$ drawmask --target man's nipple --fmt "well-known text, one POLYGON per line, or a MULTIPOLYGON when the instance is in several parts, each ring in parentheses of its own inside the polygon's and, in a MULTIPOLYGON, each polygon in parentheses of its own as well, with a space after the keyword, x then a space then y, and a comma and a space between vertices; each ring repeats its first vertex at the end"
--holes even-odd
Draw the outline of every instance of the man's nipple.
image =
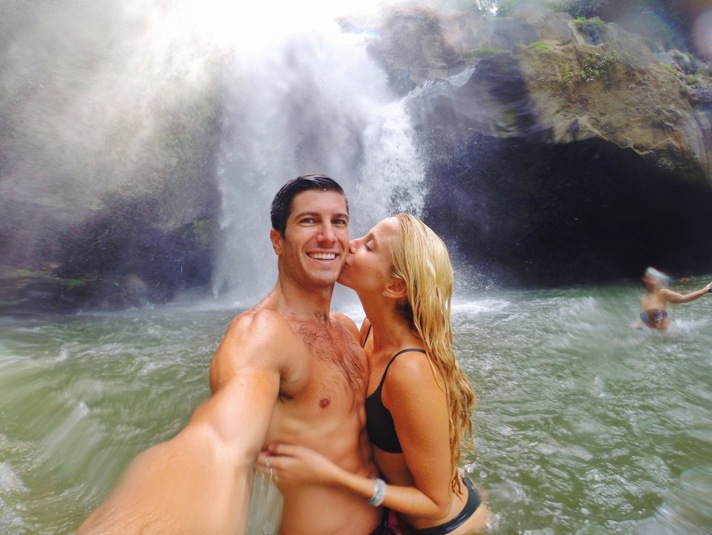
POLYGON ((322 408, 326 408, 330 405, 331 401, 329 398, 322 398, 319 403, 320 407, 322 408))

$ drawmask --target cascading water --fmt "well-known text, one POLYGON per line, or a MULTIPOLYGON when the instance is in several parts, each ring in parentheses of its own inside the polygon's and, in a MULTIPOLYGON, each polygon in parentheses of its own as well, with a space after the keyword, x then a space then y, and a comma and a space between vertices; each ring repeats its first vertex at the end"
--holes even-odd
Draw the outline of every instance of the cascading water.
MULTIPOLYGON (((424 202, 424 175, 403 101, 395 99, 389 93, 384 74, 367 55, 365 36, 342 32, 334 22, 328 22, 273 41, 270 46, 256 53, 235 49, 226 63, 223 138, 217 176, 221 193, 221 241, 214 278, 214 294, 227 303, 248 306, 267 293, 276 280, 276 260, 268 238, 270 228, 269 207, 273 196, 286 180, 301 174, 316 172, 332 176, 344 187, 350 204, 352 236, 359 236, 382 218, 403 211, 419 214, 424 202)), ((279 493, 258 475, 251 502, 250 533, 272 533, 281 505, 279 493)))
MULTIPOLYGON (((222 208, 214 274, 213 289, 221 304, 251 304, 274 285, 276 267, 269 240, 269 204, 275 192, 288 179, 308 172, 328 173, 343 185, 350 199, 353 236, 363 232, 379 219, 402 209, 417 213, 422 205, 423 175, 402 104, 389 93, 384 72, 369 59, 366 49, 370 35, 344 32, 334 20, 351 12, 347 0, 241 5, 222 0, 126 1, 97 0, 89 6, 79 0, 65 0, 35 5, 11 0, 0 18, 2 86, 11 97, 0 111, 0 121, 12 135, 5 135, 0 143, 9 163, 0 169, 0 232, 3 236, 1 265, 20 266, 39 264, 46 256, 61 264, 67 255, 61 245, 67 236, 84 238, 82 227, 104 213, 116 229, 116 207, 137 206, 149 198, 152 212, 141 212, 143 229, 150 227, 159 235, 214 216, 216 195, 213 179, 217 172, 222 208)), ((141 270, 143 278, 169 271, 163 263, 141 270)), ((129 251, 132 240, 123 233, 118 240, 129 251)), ((360 13, 372 9, 368 0, 357 2, 360 13)))
POLYGON ((419 213, 423 204, 423 169, 414 146, 410 124, 402 102, 393 98, 387 89, 385 75, 367 55, 365 36, 343 32, 332 21, 311 29, 287 36, 262 53, 248 56, 237 50, 232 54, 225 77, 226 97, 223 141, 218 173, 222 199, 222 246, 219 252, 213 290, 228 301, 249 304, 266 293, 276 281, 276 262, 268 237, 270 228, 269 207, 272 197, 285 181, 300 174, 315 172, 330 175, 344 187, 350 202, 352 236, 359 236, 380 219, 401 211, 419 213))

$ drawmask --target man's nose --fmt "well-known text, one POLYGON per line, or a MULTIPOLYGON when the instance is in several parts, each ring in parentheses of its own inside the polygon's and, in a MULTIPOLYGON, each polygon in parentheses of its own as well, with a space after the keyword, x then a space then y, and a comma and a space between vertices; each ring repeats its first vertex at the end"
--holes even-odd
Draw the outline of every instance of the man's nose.
POLYGON ((332 243, 336 241, 336 234, 333 226, 330 222, 326 222, 321 225, 319 235, 319 240, 325 242, 332 243))

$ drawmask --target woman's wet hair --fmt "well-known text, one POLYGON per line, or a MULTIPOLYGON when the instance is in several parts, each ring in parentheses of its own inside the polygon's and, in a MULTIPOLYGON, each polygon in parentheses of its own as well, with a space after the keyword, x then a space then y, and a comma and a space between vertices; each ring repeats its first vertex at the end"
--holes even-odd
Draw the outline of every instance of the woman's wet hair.
POLYGON ((280 233, 284 238, 288 218, 291 212, 293 198, 300 193, 311 190, 334 191, 340 193, 344 198, 346 204, 347 214, 348 212, 348 201, 342 188, 338 183, 328 176, 320 174, 305 174, 290 180, 282 186, 273 199, 271 206, 270 215, 272 228, 280 233))
POLYGON ((458 488, 459 481, 458 472, 462 444, 473 453, 471 415, 476 401, 474 393, 455 357, 452 344, 451 305, 454 274, 447 247, 440 237, 418 218, 409 214, 400 214, 395 217, 399 226, 399 239, 390 240, 392 268, 391 275, 404 281, 407 289, 407 297, 397 304, 397 309, 424 343, 430 361, 444 381, 450 419, 451 483, 454 489, 458 488))

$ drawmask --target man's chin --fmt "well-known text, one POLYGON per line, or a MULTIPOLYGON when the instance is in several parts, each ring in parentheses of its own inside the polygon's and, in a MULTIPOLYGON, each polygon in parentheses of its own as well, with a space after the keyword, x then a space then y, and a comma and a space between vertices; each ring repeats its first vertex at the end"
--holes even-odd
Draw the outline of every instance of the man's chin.
POLYGON ((323 273, 321 274, 314 274, 313 279, 317 285, 324 287, 333 287, 336 283, 339 275, 332 273, 323 273))

